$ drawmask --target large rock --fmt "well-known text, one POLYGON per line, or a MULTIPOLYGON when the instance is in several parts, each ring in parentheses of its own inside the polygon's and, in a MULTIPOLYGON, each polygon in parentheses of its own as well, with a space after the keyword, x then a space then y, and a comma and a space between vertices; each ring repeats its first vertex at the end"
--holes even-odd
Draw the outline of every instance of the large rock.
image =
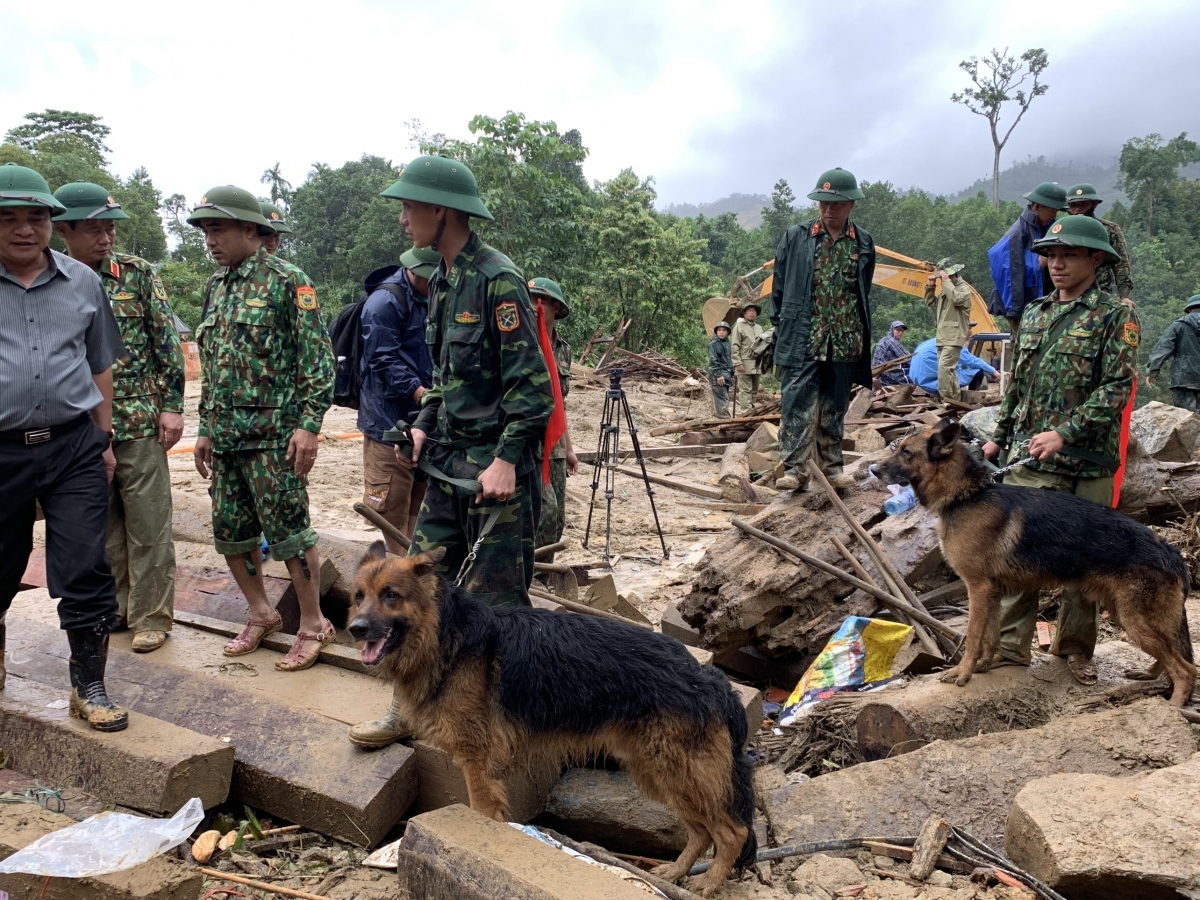
POLYGON ((778 845, 869 835, 915 835, 929 816, 940 815, 998 849, 1002 844, 1009 809, 1017 793, 1033 779, 1064 772, 1120 776, 1182 764, 1197 751, 1196 737, 1181 713, 1162 700, 1153 699, 1109 711, 1055 720, 1047 725, 1023 731, 990 734, 959 741, 941 741, 894 758, 865 763, 800 783, 762 791, 762 804, 778 845))
POLYGON ((1121 900, 1132 897, 1148 900, 1200 896, 1200 753, 1177 766, 1123 778, 1063 773, 1032 781, 1020 791, 1007 818, 1006 855, 1016 864, 1074 900, 1121 900))
POLYGON ((1187 462, 1193 459, 1200 446, 1200 417, 1185 409, 1154 401, 1136 410, 1132 416, 1130 428, 1132 436, 1136 439, 1139 454, 1164 462, 1187 462))

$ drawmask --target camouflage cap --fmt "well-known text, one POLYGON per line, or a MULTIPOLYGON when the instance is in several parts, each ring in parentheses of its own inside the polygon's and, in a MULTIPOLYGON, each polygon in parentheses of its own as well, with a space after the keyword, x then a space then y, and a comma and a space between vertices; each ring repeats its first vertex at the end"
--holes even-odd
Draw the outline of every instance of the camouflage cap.
POLYGON ((400 265, 413 272, 419 277, 429 279, 440 264, 442 257, 438 252, 431 249, 414 247, 407 250, 400 257, 400 265))
POLYGON ((122 220, 130 218, 106 188, 93 183, 79 181, 64 185, 54 192, 54 197, 65 207, 65 212, 59 214, 54 217, 56 221, 110 220, 122 220))
POLYGON ((268 220, 263 214, 259 201, 248 191, 229 184, 212 188, 203 196, 186 221, 196 227, 205 219, 220 219, 249 222, 260 226, 260 233, 273 231, 268 220))
POLYGON ((1023 196, 1027 201, 1058 210, 1063 210, 1067 208, 1065 188, 1054 182, 1044 182, 1023 196))
POLYGON ((965 268, 965 264, 956 264, 952 257, 945 257, 936 264, 936 269, 945 272, 949 275, 954 275, 961 271, 965 268))
POLYGON ((490 220, 494 218, 480 198, 478 186, 475 176, 465 164, 459 161, 440 156, 424 155, 415 159, 404 168, 399 179, 382 192, 381 197, 427 203, 461 211, 470 215, 490 220))
POLYGON ((65 209, 61 203, 50 191, 49 185, 41 175, 33 169, 9 162, 0 167, 0 207, 29 206, 48 208, 56 215, 65 209))
POLYGON ((839 167, 824 172, 817 180, 814 190, 807 195, 809 199, 829 202, 852 201, 862 200, 864 196, 858 185, 856 178, 851 172, 839 167))
POLYGON ((1103 252, 1107 263, 1118 263, 1122 260, 1109 243, 1108 232, 1104 225, 1091 216, 1081 215, 1068 215, 1057 220, 1049 229, 1045 237, 1033 243, 1032 250, 1041 255, 1046 255, 1051 248, 1058 246, 1079 247, 1103 252))
POLYGON ((259 204, 262 215, 266 218, 271 229, 278 234, 292 234, 294 232, 286 222, 282 211, 276 204, 264 201, 260 201, 259 204))
POLYGON ((1067 204, 1080 201, 1093 201, 1097 203, 1103 202, 1103 199, 1099 196, 1095 187, 1089 183, 1081 183, 1071 186, 1067 191, 1067 204))
POLYGON ((551 279, 543 277, 533 278, 528 283, 528 289, 531 297, 541 296, 550 298, 558 305, 562 307, 563 312, 560 314, 556 313, 556 319, 566 319, 570 314, 570 309, 564 298, 564 294, 559 284, 551 279))
POLYGON ((1185 304, 1184 309, 1185 312, 1189 310, 1200 306, 1200 293, 1195 295, 1191 296, 1185 304))

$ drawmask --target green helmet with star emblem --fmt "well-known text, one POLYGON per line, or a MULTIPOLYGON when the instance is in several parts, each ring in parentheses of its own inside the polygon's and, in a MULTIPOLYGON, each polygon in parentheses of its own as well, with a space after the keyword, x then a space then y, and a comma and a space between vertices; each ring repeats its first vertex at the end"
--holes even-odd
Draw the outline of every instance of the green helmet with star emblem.
POLYGON ((1068 215, 1057 220, 1048 230, 1045 237, 1033 243, 1032 249, 1041 255, 1047 254, 1051 248, 1058 246, 1078 247, 1103 252, 1107 263, 1120 263, 1121 259, 1110 244, 1107 230, 1104 225, 1092 217, 1084 215, 1068 215))
POLYGON ((55 216, 55 221, 116 220, 123 220, 129 218, 106 188, 94 183, 78 181, 63 185, 53 195, 62 204, 66 211, 55 216))
POLYGON ((859 188, 857 180, 853 174, 847 170, 837 167, 824 172, 817 180, 814 190, 807 195, 809 199, 828 202, 855 201, 864 199, 864 195, 859 188))
POLYGON ((564 294, 559 284, 551 279, 543 277, 538 277, 528 281, 528 289, 531 297, 548 297, 563 309, 562 315, 555 315, 558 320, 566 319, 570 314, 570 308, 564 298, 564 294))
POLYGON ((290 234, 294 233, 285 220, 283 212, 276 204, 260 200, 259 204, 262 215, 266 218, 271 229, 278 234, 290 234))
POLYGON ((442 258, 438 252, 427 248, 414 248, 407 249, 400 257, 400 265, 409 270, 419 277, 429 279, 436 270, 442 258))
POLYGON ((1096 189, 1091 183, 1080 183, 1072 186, 1068 189, 1066 199, 1068 204, 1080 201, 1093 201, 1099 203, 1103 202, 1096 189))
POLYGON ((29 206, 48 208, 55 214, 61 213, 65 208, 50 191, 49 185, 43 177, 33 169, 9 162, 0 167, 0 207, 29 206))
POLYGON ((248 222, 258 225, 260 233, 270 233, 273 229, 268 219, 264 216, 259 202, 250 191, 231 185, 223 185, 211 189, 202 196, 199 203, 186 220, 189 224, 197 226, 206 219, 221 219, 248 222))
POLYGON ((1056 182, 1043 182, 1023 197, 1030 203, 1034 203, 1054 209, 1063 210, 1067 208, 1067 197, 1065 189, 1056 182))
POLYGON ((475 176, 463 162, 440 156, 424 155, 415 159, 404 168, 399 179, 380 193, 383 197, 426 203, 464 212, 469 215, 491 220, 493 216, 481 200, 475 176))

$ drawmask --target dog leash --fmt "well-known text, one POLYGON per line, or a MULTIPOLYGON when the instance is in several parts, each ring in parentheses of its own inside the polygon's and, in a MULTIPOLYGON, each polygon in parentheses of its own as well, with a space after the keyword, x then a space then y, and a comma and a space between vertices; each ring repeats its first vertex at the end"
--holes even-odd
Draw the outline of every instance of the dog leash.
MULTIPOLYGON (((1018 468, 1026 466, 1035 461, 1034 457, 1027 455, 1022 458, 1002 468, 997 468, 992 474, 993 481, 1001 479, 1003 475, 1018 468)), ((1016 451, 1019 453, 1024 451, 1028 448, 1030 441, 1026 440, 1017 446, 1016 451)))

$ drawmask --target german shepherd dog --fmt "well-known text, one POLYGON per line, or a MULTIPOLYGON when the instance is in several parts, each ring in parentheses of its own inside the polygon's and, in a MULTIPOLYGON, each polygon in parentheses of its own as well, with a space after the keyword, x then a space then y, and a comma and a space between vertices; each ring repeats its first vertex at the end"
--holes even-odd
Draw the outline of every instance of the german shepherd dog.
POLYGON ((448 752, 464 773, 472 809, 503 822, 509 811, 502 777, 517 764, 536 758, 562 762, 604 754, 619 760, 647 796, 668 805, 686 825, 689 841, 678 859, 654 872, 667 880, 679 881, 711 843, 715 848, 714 864, 696 885, 707 898, 720 886, 732 868, 752 864, 756 851, 751 765, 743 750, 748 728, 744 711, 721 672, 701 666, 675 639, 632 625, 597 617, 532 609, 492 609, 433 572, 443 550, 400 558, 387 556, 381 541, 369 548, 358 569, 348 631, 361 643, 361 660, 396 681, 403 719, 419 737, 448 752))
POLYGON ((875 468, 885 483, 910 483, 919 502, 939 515, 938 533, 944 558, 968 587, 969 621, 961 662, 942 676, 942 681, 965 685, 975 672, 987 671, 1000 639, 1000 601, 1004 595, 1057 585, 1071 585, 1102 601, 1114 623, 1125 630, 1132 642, 1157 660, 1148 677, 1168 674, 1172 687, 1171 703, 1182 707, 1191 697, 1197 676, 1184 606, 1189 589, 1188 568, 1180 553, 1146 527, 1109 508, 1070 494, 993 483, 989 470, 969 454, 959 438, 959 423, 944 421, 936 427, 903 440, 893 455, 875 468))

